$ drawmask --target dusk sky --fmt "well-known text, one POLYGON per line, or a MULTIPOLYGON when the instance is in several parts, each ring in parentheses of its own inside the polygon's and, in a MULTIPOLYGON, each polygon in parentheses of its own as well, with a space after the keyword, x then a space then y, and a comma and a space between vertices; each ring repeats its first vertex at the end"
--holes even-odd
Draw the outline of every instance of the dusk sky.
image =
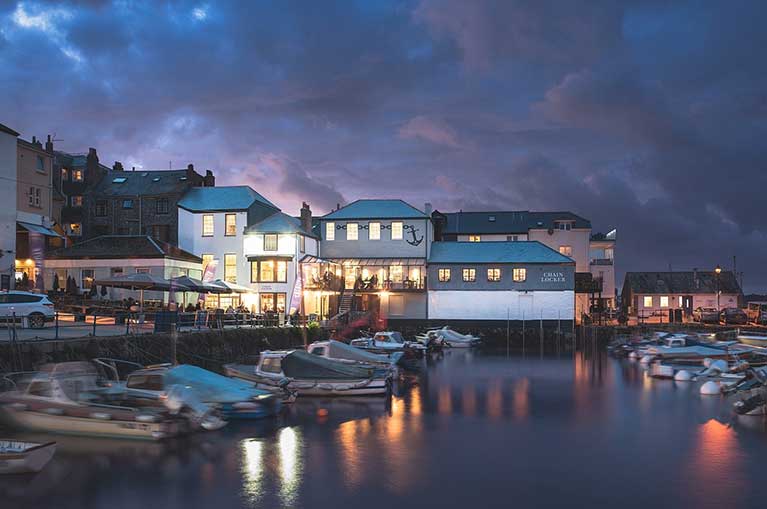
POLYGON ((616 259, 619 282, 626 270, 710 270, 718 263, 729 270, 735 254, 746 292, 767 290, 767 221, 765 215, 767 143, 767 4, 763 1, 708 2, 496 0, 204 2, 135 0, 50 2, 0 0, 0 121, 28 138, 55 133, 57 148, 77 153, 96 147, 102 163, 149 169, 178 168, 193 162, 198 171, 214 170, 219 185, 249 184, 290 213, 296 213, 304 199, 317 215, 361 197, 398 197, 420 207, 427 201, 440 210, 570 210, 592 220, 596 232, 618 228, 616 259))

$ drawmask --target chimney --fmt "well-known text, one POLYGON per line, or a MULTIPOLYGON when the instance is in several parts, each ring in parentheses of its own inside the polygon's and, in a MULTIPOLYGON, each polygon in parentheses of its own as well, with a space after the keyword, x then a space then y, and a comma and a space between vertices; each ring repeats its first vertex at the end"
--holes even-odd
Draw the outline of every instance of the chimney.
POLYGON ((32 144, 37 144, 37 140, 35 136, 32 136, 32 144))
POLYGON ((312 228, 312 214, 311 210, 309 206, 306 202, 302 202, 302 207, 300 211, 300 219, 302 228, 307 232, 311 232, 312 228))
MULTIPOLYGON (((118 161, 115 161, 112 168, 114 172, 115 171, 120 171, 120 172, 124 171, 124 169, 122 163, 118 161)), ((134 170, 135 172, 135 167, 134 170)))
POLYGON ((132 166, 132 171, 135 172, 135 166, 132 166))
MULTIPOLYGON (((188 182, 193 183, 195 182, 194 177, 196 173, 194 169, 194 165, 190 163, 187 167, 186 172, 186 177, 188 182)), ((200 184, 194 184, 196 186, 200 184)))
POLYGON ((424 205, 424 212, 427 216, 431 216, 432 212, 432 204, 428 202, 427 201, 424 205))
POLYGON ((51 135, 47 135, 47 140, 45 146, 45 150, 48 152, 53 152, 53 143, 51 135))
POLYGON ((206 174, 203 178, 203 183, 204 187, 215 187, 215 176, 214 176, 212 171, 210 170, 206 170, 206 174))
POLYGON ((340 210, 340 203, 337 203, 336 208, 336 210, 340 210))

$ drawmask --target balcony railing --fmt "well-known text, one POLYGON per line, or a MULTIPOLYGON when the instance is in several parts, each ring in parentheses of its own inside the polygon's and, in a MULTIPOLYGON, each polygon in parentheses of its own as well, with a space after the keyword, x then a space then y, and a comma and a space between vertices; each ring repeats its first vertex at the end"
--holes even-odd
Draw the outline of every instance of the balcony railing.
POLYGON ((591 259, 590 264, 593 265, 604 265, 606 266, 613 265, 614 261, 610 258, 598 258, 596 259, 591 259))
POLYGON ((424 291, 426 288, 426 277, 411 279, 405 279, 401 281, 383 280, 385 281, 367 280, 358 280, 355 284, 355 292, 367 292, 390 291, 424 291))

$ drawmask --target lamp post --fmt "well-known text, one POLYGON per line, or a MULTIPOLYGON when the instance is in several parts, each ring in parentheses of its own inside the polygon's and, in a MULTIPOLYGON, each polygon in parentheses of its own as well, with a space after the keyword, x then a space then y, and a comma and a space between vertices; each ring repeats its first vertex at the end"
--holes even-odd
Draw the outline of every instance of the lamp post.
POLYGON ((719 313, 720 309, 720 275, 722 271, 721 267, 718 264, 715 269, 714 268, 716 283, 716 298, 717 310, 719 313))

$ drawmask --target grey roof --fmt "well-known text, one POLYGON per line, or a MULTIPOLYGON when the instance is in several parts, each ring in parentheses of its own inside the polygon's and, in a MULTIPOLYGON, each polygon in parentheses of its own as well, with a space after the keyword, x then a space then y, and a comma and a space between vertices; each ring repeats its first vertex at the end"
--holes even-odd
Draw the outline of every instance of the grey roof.
MULTIPOLYGON (((677 294, 681 293, 694 294, 706 294, 717 293, 717 277, 713 271, 681 271, 679 272, 627 272, 624 281, 624 292, 629 290, 635 293, 646 294, 677 294)), ((722 271, 719 276, 718 288, 724 293, 731 294, 738 294, 742 292, 734 274, 730 271, 722 271)))
POLYGON ((244 229, 246 233, 293 233, 299 233, 308 236, 315 237, 314 233, 304 230, 299 219, 282 212, 277 212, 260 221, 244 229))
POLYGON ((93 238, 68 247, 55 250, 46 254, 48 259, 121 259, 168 258, 201 263, 202 259, 169 243, 158 241, 149 236, 137 235, 107 235, 93 238))
POLYGON ((400 199, 359 199, 339 209, 326 214, 323 219, 345 220, 350 219, 416 219, 429 217, 424 213, 400 199))
MULTIPOLYGON (((188 178, 188 170, 163 170, 145 171, 141 170, 131 171, 120 171, 108 170, 93 192, 100 196, 125 196, 154 195, 176 193, 180 193, 193 186, 194 182, 188 178)), ((195 173, 198 180, 203 178, 195 173)))
POLYGON ((3 132, 11 135, 12 136, 17 136, 20 134, 19 133, 12 129, 2 124, 0 124, 0 132, 3 132))
POLYGON ((223 187, 197 187, 189 189, 185 195, 178 201, 178 206, 192 212, 238 211, 246 210, 257 201, 278 210, 278 207, 254 190, 248 186, 227 186, 223 187))
POLYGON ((509 234, 526 233, 531 229, 553 229, 555 221, 573 221, 573 228, 591 228, 590 221, 570 212, 563 211, 555 212, 507 211, 487 211, 485 212, 464 212, 442 213, 446 218, 446 223, 443 229, 443 234, 509 234))
POLYGON ((560 264, 564 263, 575 264, 571 258, 565 256, 537 241, 520 241, 518 242, 436 242, 432 243, 429 263, 555 263, 560 264))

